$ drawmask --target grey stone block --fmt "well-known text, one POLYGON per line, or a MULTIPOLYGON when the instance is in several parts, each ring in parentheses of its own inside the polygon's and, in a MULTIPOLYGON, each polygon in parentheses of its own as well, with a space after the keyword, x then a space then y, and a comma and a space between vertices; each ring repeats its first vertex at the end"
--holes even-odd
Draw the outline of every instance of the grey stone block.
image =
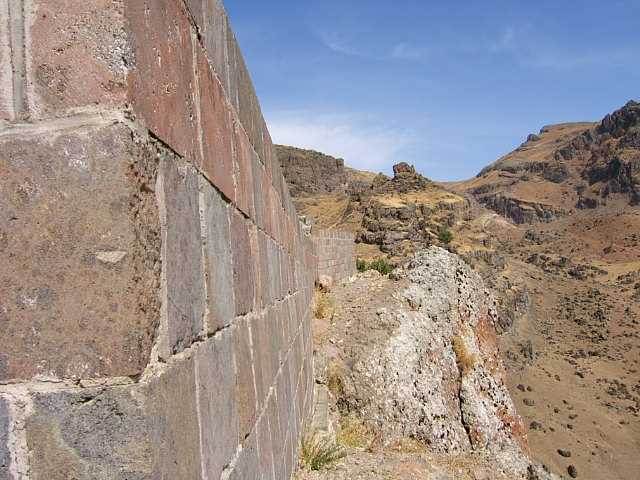
POLYGON ((218 193, 204 178, 200 177, 201 207, 203 213, 205 229, 205 266, 207 277, 207 286, 209 315, 208 332, 212 333, 230 324, 235 316, 235 302, 233 284, 231 280, 233 275, 229 211, 229 206, 218 193))
POLYGON ((256 427, 257 433, 258 448, 260 457, 260 469, 262 476, 262 480, 277 480, 274 476, 274 458, 271 440, 270 423, 269 416, 263 415, 256 427))
POLYGON ((236 374, 233 349, 233 333, 226 329, 218 338, 210 340, 198 350, 195 360, 196 378, 198 385, 201 449, 203 457, 203 465, 210 478, 219 478, 225 466, 229 464, 239 443, 238 422, 238 411, 234 392, 236 387, 236 374))
POLYGON ((234 469, 229 476, 229 480, 261 480, 260 461, 257 449, 257 439, 256 438, 255 431, 246 439, 236 465, 234 469))
POLYGON ((79 480, 139 480, 152 478, 153 447, 149 437, 149 423, 143 407, 128 388, 115 388, 107 391, 93 390, 74 392, 40 393, 33 397, 33 413, 26 421, 26 432, 30 453, 31 480, 66 480, 71 478, 79 480))
MULTIPOLYGON (((236 372, 235 381, 235 401, 238 414, 239 430, 239 434, 241 439, 246 437, 252 429, 256 419, 257 411, 257 396, 261 391, 259 386, 256 393, 256 384, 260 385, 259 378, 254 378, 254 370, 253 366, 254 360, 251 348, 249 327, 247 323, 248 319, 239 319, 233 333, 234 351, 234 356, 236 372)), ((259 377, 259 373, 256 373, 256 377, 259 377)))
POLYGON ((8 440, 10 421, 9 410, 7 401, 0 397, 0 480, 12 480, 12 476, 9 470, 10 466, 10 454, 8 444, 8 440))
POLYGON ((177 353, 190 346, 202 332, 205 307, 205 294, 199 207, 199 198, 197 174, 193 168, 183 163, 174 155, 164 155, 160 162, 160 179, 162 200, 164 204, 165 217, 162 222, 162 240, 163 264, 166 280, 166 307, 168 326, 168 341, 167 350, 163 354, 177 353))

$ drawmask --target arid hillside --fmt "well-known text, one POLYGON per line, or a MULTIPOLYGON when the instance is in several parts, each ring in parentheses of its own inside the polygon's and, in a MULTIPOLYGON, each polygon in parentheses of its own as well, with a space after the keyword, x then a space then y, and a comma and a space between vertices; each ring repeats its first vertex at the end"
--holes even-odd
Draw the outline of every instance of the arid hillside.
POLYGON ((324 226, 346 228, 356 232, 360 256, 382 256, 399 265, 415 251, 435 243, 461 255, 482 277, 497 298, 499 341, 507 372, 509 389, 529 431, 529 443, 535 458, 565 477, 571 465, 581 478, 633 479, 640 467, 640 305, 640 104, 633 101, 596 123, 570 123, 544 127, 514 151, 485 168, 477 177, 463 182, 433 183, 403 163, 396 168, 394 179, 349 171, 344 191, 325 191, 321 195, 305 194, 294 199, 300 210, 324 226))

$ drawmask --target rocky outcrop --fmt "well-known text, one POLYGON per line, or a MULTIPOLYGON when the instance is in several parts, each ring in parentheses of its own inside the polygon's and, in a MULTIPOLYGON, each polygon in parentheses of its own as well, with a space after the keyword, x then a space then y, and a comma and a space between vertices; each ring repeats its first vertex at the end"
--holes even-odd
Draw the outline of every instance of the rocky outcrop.
POLYGON ((347 188, 347 176, 344 166, 344 160, 310 150, 305 150, 288 146, 276 145, 276 152, 286 180, 289 186, 290 192, 293 197, 306 196, 312 194, 344 193, 347 188))
POLYGON ((337 338, 335 345, 342 345, 343 372, 341 377, 338 402, 344 412, 354 412, 371 422, 387 442, 408 437, 424 443, 430 451, 444 453, 489 452, 497 470, 511 478, 527 478, 530 462, 527 456, 526 430, 505 385, 504 370, 498 351, 495 328, 498 318, 495 302, 476 273, 456 255, 435 246, 419 253, 404 267, 394 273, 397 282, 388 290, 375 286, 375 299, 361 298, 368 305, 387 305, 376 309, 374 318, 358 315, 351 316, 348 329, 342 342, 337 338))
POLYGON ((373 181, 371 189, 373 194, 398 193, 405 193, 413 191, 418 191, 426 188, 433 184, 430 180, 416 172, 415 167, 404 162, 402 162, 393 166, 394 177, 390 178, 380 173, 373 181))
POLYGON ((549 205, 541 204, 543 203, 526 202, 502 193, 490 195, 479 198, 480 203, 502 215, 510 219, 517 224, 534 223, 539 221, 544 222, 549 222, 566 213, 549 205))

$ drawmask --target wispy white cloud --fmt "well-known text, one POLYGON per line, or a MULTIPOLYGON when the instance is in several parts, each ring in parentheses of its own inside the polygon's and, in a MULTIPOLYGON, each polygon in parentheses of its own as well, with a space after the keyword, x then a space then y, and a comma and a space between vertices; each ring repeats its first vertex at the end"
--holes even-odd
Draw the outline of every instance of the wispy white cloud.
POLYGON ((335 31, 321 30, 316 30, 316 35, 323 45, 330 50, 336 53, 349 56, 362 56, 362 53, 357 50, 354 46, 349 44, 345 38, 335 31))
POLYGON ((352 167, 373 171, 388 171, 391 165, 403 160, 402 152, 418 141, 414 133, 378 123, 362 115, 352 114, 319 114, 313 111, 292 111, 266 112, 270 133, 276 143, 315 150, 338 157, 344 158, 346 163, 352 167))
POLYGON ((418 61, 426 58, 433 53, 433 48, 427 47, 423 45, 402 42, 393 46, 391 53, 391 58, 402 60, 418 61))
POLYGON ((600 49, 581 44, 579 48, 573 48, 569 45, 561 45, 537 31, 529 25, 516 27, 510 26, 505 28, 497 37, 496 41, 488 42, 487 51, 491 54, 510 56, 520 66, 532 68, 540 68, 564 71, 582 67, 597 66, 610 67, 628 64, 640 55, 640 48, 628 45, 618 48, 600 49))

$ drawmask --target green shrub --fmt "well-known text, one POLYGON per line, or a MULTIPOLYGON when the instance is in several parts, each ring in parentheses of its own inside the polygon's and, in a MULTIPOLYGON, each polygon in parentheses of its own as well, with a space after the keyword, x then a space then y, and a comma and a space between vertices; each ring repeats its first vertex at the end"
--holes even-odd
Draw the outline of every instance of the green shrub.
POLYGON ((453 234, 450 230, 446 229, 442 229, 444 230, 441 230, 438 237, 441 243, 448 245, 453 239, 453 234))
POLYGON ((302 441, 301 456, 302 467, 308 470, 316 471, 344 457, 345 453, 334 443, 325 438, 319 438, 317 434, 313 433, 304 437, 302 441))
POLYGON ((357 259, 356 261, 356 265, 358 272, 365 272, 367 269, 367 263, 366 261, 361 259, 357 259))
POLYGON ((387 275, 393 271, 395 267, 382 258, 380 258, 375 260, 368 263, 365 260, 359 259, 356 260, 356 267, 359 272, 364 272, 368 270, 374 270, 378 271, 381 275, 387 275))

